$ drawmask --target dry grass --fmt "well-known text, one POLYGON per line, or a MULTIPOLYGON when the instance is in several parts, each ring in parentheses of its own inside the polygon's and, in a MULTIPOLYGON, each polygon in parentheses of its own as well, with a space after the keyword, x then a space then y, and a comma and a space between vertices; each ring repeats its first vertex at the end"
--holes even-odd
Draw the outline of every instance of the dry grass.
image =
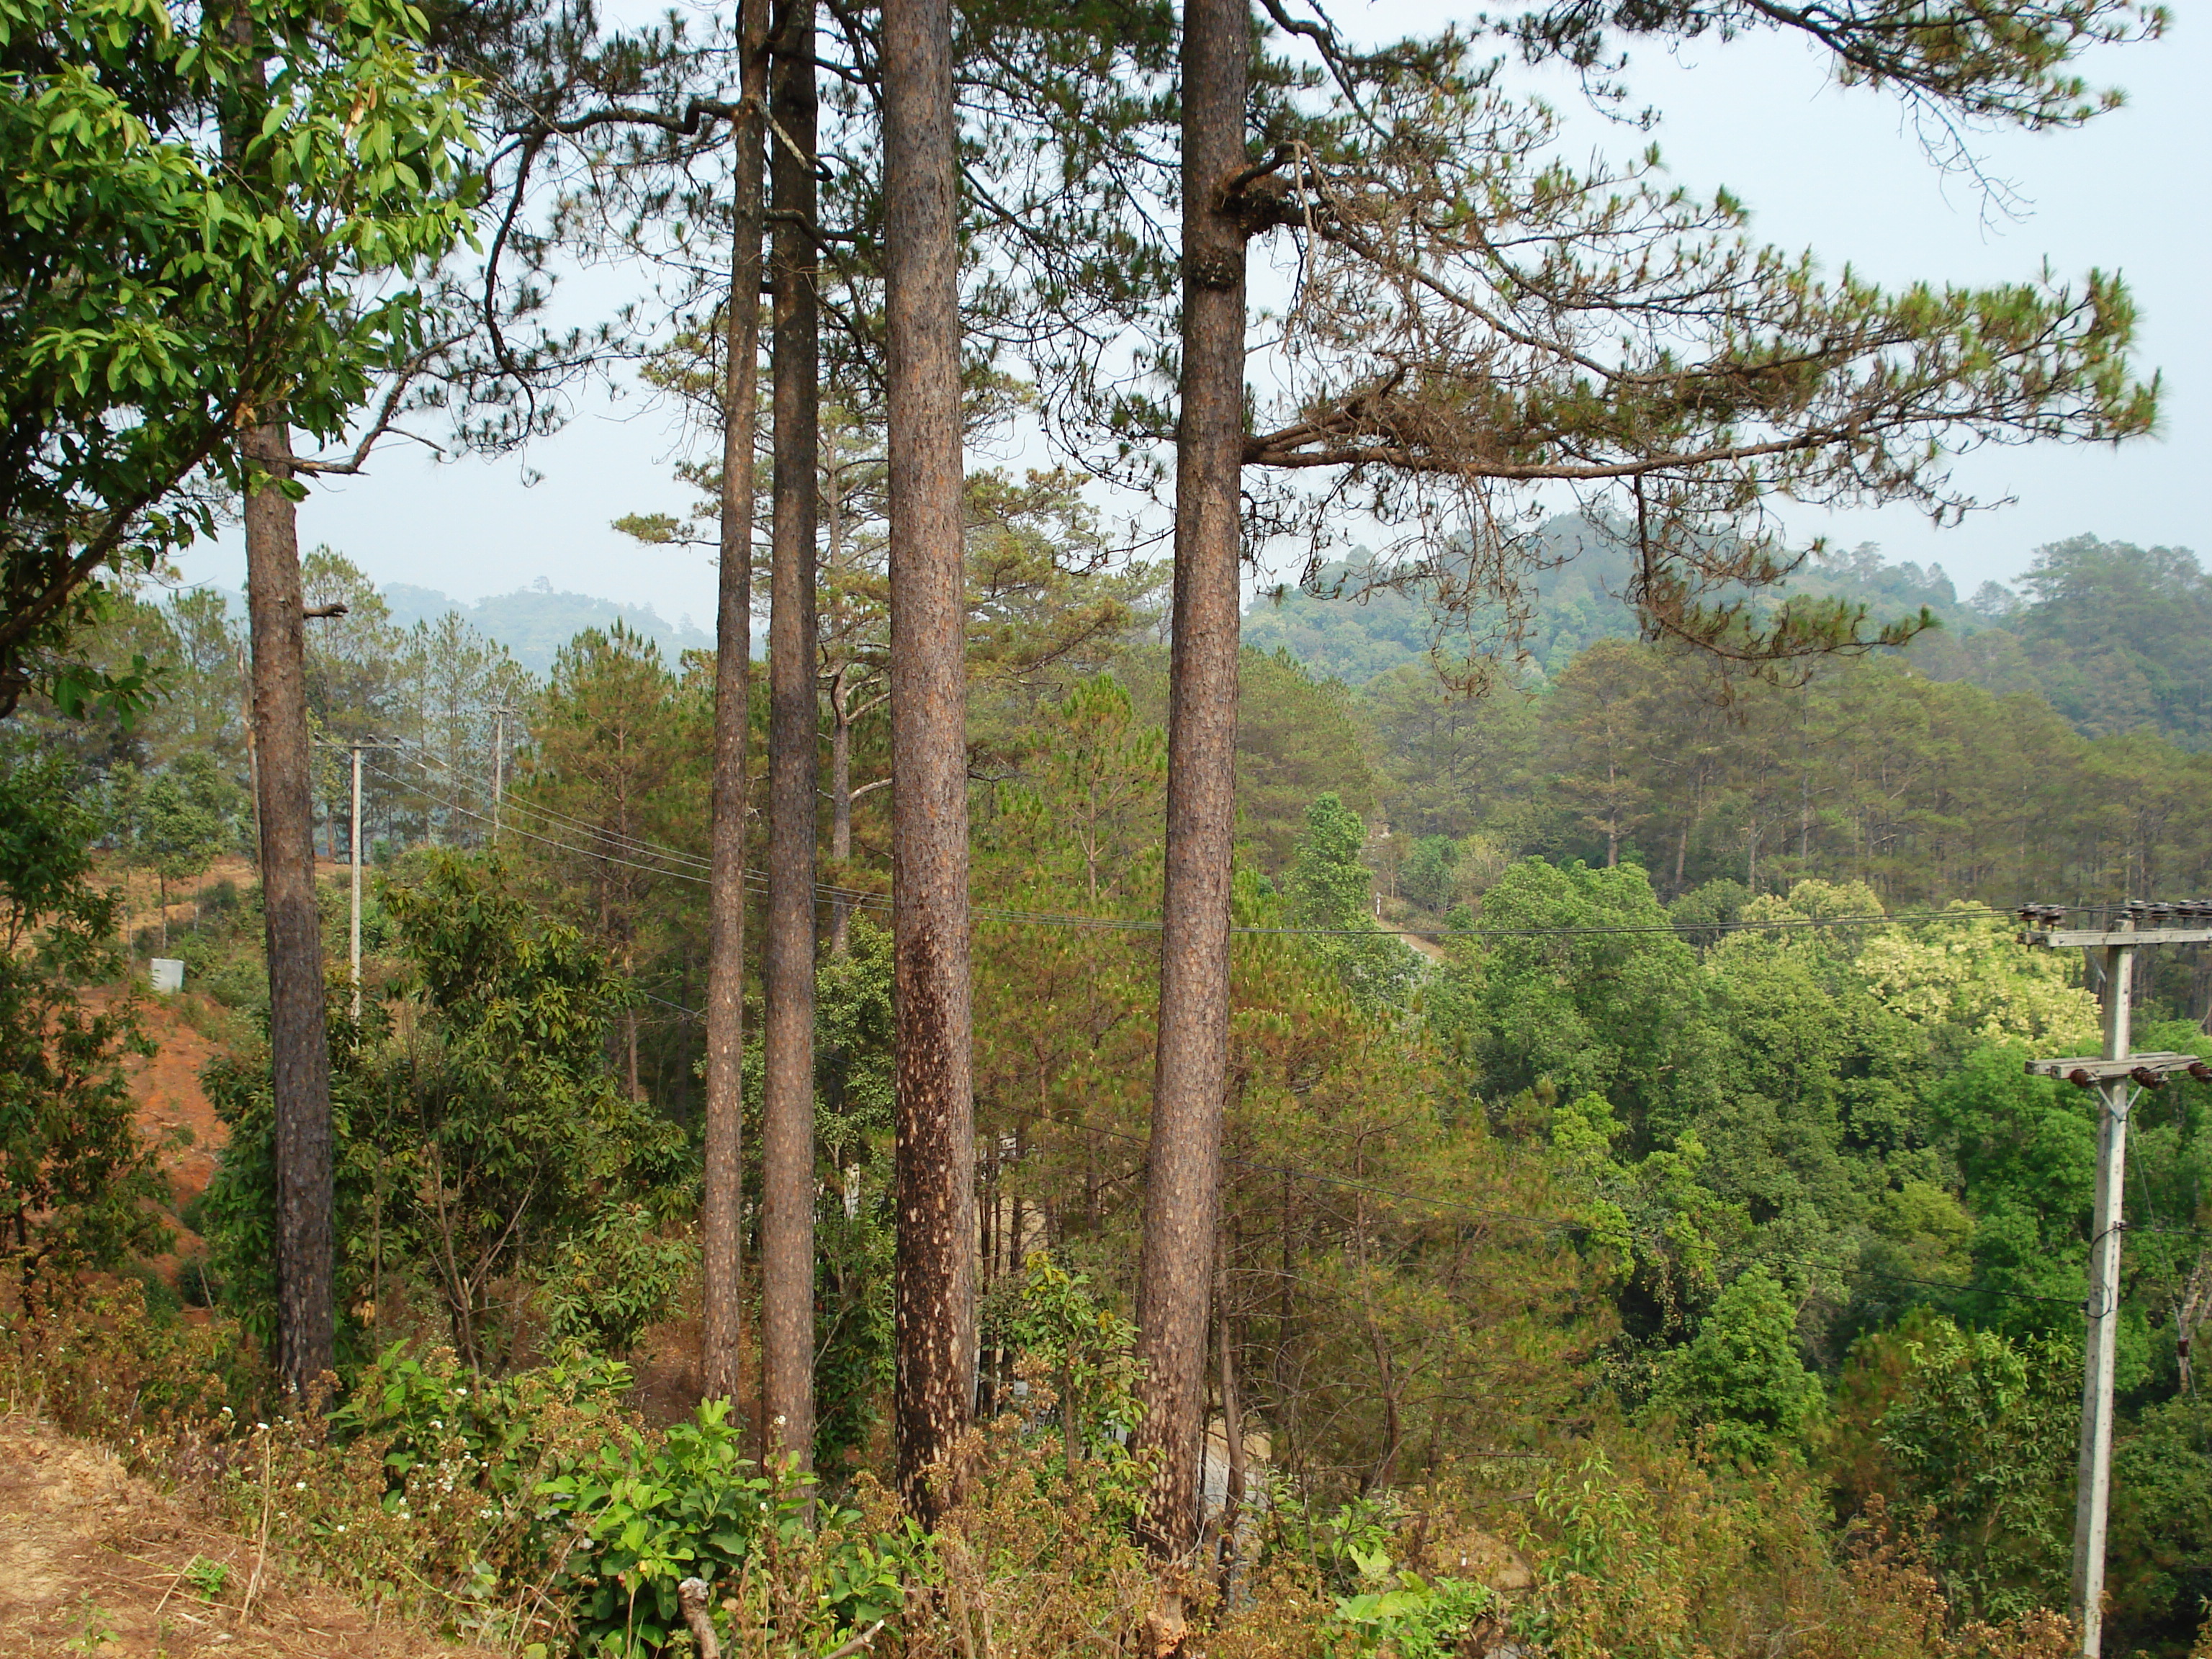
POLYGON ((283 1528, 272 1523, 264 1540, 217 1523, 198 1506, 129 1474, 113 1455, 19 1413, 0 1416, 0 1659, 54 1659, 80 1652, 133 1659, 220 1654, 239 1659, 301 1659, 343 1654, 349 1659, 454 1659, 484 1650, 453 1646, 415 1626, 363 1607, 288 1565, 283 1528))

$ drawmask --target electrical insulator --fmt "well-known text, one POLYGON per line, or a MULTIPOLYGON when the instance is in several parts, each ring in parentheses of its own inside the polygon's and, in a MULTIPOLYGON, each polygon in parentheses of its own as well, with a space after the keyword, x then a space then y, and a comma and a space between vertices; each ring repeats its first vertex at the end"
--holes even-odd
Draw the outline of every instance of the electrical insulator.
POLYGON ((2087 1089, 2093 1086, 2094 1079, 2085 1069, 2076 1067, 2067 1074, 2067 1080, 2078 1088, 2087 1089))
POLYGON ((2199 1083, 2212 1083, 2212 1066, 2209 1066, 2202 1060, 2191 1061, 2186 1069, 2190 1076, 2199 1083))
POLYGON ((2132 1080, 2145 1089, 2156 1090, 2166 1086, 2166 1079, 2164 1075, 2144 1066, 2138 1066, 2132 1069, 2129 1074, 2132 1080))

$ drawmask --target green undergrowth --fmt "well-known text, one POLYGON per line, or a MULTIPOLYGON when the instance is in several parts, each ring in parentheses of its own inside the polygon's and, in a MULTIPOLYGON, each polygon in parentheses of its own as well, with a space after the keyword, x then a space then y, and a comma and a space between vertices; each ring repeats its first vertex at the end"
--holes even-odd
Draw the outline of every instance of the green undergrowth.
POLYGON ((2058 1659, 2073 1638, 2065 1620, 2044 1612, 1988 1625, 1959 1616, 1914 1532, 1874 1504, 1838 1529, 1828 1486, 1790 1457, 1758 1467, 1619 1424, 1513 1460, 1443 1467, 1426 1486, 1324 1504, 1285 1480, 1253 1495, 1228 1547, 1165 1579, 1130 1539, 1133 1465, 1069 1449, 1043 1364, 1027 1407, 981 1426, 963 1449, 967 1498, 935 1534, 917 1528, 867 1472, 834 1496, 756 1463, 722 1401, 665 1431, 647 1427, 627 1406, 628 1368, 578 1347, 526 1371, 480 1376, 443 1349, 386 1348, 321 1414, 269 1413, 270 1379, 231 1327, 151 1312, 136 1281, 102 1281, 49 1307, 0 1319, 0 1401, 103 1443, 246 1530, 266 1527, 307 1569, 368 1599, 428 1616, 452 1632, 525 1659, 639 1659, 692 1651, 676 1595, 683 1578, 705 1579, 723 1652, 768 1659, 860 1651, 932 1659, 1087 1653, 1152 1656, 1163 1586, 1176 1589, 1192 1621, 1185 1650, 1221 1659, 1431 1659, 1510 1650, 1563 1659, 1892 1656, 1896 1659, 2058 1659))

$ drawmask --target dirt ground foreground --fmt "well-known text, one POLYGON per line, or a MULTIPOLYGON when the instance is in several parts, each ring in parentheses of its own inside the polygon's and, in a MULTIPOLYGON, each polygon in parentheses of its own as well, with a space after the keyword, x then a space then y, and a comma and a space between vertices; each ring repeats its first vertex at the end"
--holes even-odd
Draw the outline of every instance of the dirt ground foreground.
POLYGON ((59 1659, 76 1653, 112 1656, 114 1659, 171 1659, 217 1654, 244 1659, 340 1655, 354 1659, 482 1659, 489 1650, 448 1645, 404 1623, 383 1619, 313 1580, 283 1572, 280 1537, 262 1552, 256 1540, 209 1524, 181 1500, 163 1495, 97 1447, 56 1433, 32 1418, 0 1414, 0 1659, 59 1659))

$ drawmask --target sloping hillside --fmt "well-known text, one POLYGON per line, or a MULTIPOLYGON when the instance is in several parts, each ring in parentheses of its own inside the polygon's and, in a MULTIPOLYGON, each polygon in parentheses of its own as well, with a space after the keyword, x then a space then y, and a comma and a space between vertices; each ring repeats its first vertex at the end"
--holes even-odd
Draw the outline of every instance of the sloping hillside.
POLYGON ((454 1659, 485 1650, 453 1647, 404 1620, 388 1620, 310 1579, 286 1573, 283 1524, 272 1516, 267 1542, 210 1524, 184 1504, 128 1474, 112 1455, 57 1433, 31 1416, 0 1415, 0 1659, 53 1659, 80 1653, 137 1659, 221 1654, 228 1659, 322 1659, 342 1653, 348 1659, 454 1659))

